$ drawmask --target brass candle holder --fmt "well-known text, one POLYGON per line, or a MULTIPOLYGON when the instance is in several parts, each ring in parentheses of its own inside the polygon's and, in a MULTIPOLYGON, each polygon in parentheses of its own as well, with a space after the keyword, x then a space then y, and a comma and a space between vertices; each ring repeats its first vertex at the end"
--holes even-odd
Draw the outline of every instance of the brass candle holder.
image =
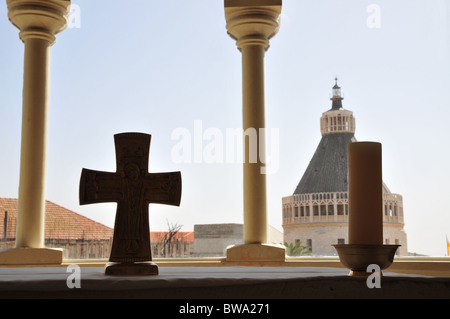
POLYGON ((368 265, 374 264, 380 266, 380 271, 389 268, 393 262, 397 249, 402 245, 376 245, 354 244, 337 244, 333 245, 337 251, 341 262, 346 268, 350 269, 349 276, 367 276, 371 274, 367 272, 368 265))

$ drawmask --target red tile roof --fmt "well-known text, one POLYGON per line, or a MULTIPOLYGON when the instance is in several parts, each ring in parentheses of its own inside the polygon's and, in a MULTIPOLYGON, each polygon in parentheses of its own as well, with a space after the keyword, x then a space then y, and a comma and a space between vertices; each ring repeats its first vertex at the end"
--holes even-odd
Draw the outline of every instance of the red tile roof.
MULTIPOLYGON (((49 201, 46 201, 45 218, 45 239, 110 239, 113 235, 113 229, 67 209, 49 201)), ((8 211, 7 232, 8 239, 15 239, 18 199, 0 198, 0 240, 4 239, 4 221, 5 211, 8 211)))
MULTIPOLYGON (((113 229, 54 203, 46 200, 45 231, 45 239, 109 239, 113 237, 113 229)), ((15 239, 18 200, 9 198, 0 198, 0 242, 4 237, 4 223, 5 211, 8 211, 7 230, 7 236, 10 240, 15 239)), ((174 239, 180 241, 182 237, 186 243, 194 241, 194 232, 179 232, 175 235, 174 239)), ((155 231, 157 232, 151 232, 151 242, 155 243, 161 241, 168 232, 155 231)))

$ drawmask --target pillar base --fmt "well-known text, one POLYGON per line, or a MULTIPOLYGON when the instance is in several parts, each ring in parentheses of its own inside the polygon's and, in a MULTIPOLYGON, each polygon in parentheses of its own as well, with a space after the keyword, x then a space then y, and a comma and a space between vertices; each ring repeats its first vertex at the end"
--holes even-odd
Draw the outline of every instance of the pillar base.
POLYGON ((272 261, 276 262, 285 261, 286 254, 285 253, 285 247, 281 245, 261 244, 242 244, 244 245, 233 246, 227 247, 227 252, 226 261, 272 261))
POLYGON ((53 265, 62 264, 63 256, 63 250, 56 248, 14 248, 6 250, 0 251, 0 265, 53 265))

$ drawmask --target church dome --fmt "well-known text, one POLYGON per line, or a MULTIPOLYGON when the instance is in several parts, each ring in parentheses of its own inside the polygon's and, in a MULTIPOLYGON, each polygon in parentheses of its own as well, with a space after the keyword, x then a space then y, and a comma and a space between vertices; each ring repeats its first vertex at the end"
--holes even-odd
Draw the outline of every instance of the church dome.
POLYGON ((347 165, 348 165, 347 146, 351 142, 355 141, 353 133, 337 133, 323 136, 304 174, 294 192, 294 194, 303 194, 325 192, 344 192, 348 191, 348 180, 347 176, 348 172, 347 165))
MULTIPOLYGON (((347 148, 349 143, 356 142, 355 134, 355 119, 352 112, 343 108, 342 103, 341 88, 338 86, 336 77, 336 83, 333 87, 332 108, 322 114, 320 121, 322 138, 304 174, 296 188, 293 194, 306 194, 324 192, 348 192, 348 161, 347 148)), ((388 188, 384 185, 384 192, 390 192, 388 188)))
MULTIPOLYGON (((320 127, 322 136, 313 156, 293 194, 282 198, 283 242, 292 243, 300 242, 306 245, 313 255, 327 256, 336 254, 333 244, 345 244, 348 238, 349 201, 348 194, 348 144, 356 142, 355 133, 355 119, 352 112, 343 107, 341 89, 337 82, 332 89, 332 108, 322 114, 320 121, 320 127)), ((404 227, 402 195, 391 193, 383 182, 383 237, 386 244, 393 243, 402 245, 396 253, 407 255, 407 241, 404 227)))

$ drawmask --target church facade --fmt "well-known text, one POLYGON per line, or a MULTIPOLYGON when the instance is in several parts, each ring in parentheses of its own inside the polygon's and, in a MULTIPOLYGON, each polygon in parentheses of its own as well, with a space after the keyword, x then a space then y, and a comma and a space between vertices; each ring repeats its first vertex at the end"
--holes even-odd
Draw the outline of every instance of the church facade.
MULTIPOLYGON (((308 246, 312 254, 318 256, 327 256, 338 255, 332 244, 348 244, 348 166, 347 145, 355 140, 355 119, 352 112, 343 108, 341 90, 337 83, 333 86, 332 108, 321 115, 320 124, 322 138, 306 170, 293 194, 282 198, 282 223, 285 243, 295 243, 300 242, 304 245, 308 246)), ((400 244, 401 246, 396 253, 400 255, 407 255, 407 237, 404 229, 403 200, 402 196, 391 192, 384 182, 383 184, 383 238, 385 244, 400 244)))

